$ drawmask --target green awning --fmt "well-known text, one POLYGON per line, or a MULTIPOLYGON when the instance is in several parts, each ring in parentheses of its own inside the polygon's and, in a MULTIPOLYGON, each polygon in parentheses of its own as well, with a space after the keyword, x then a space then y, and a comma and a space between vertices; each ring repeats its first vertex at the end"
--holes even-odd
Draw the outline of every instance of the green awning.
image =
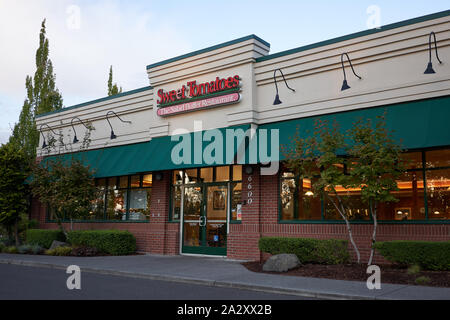
MULTIPOLYGON (((201 162, 194 162, 194 143, 191 144, 191 162, 178 164, 174 163, 171 158, 172 150, 180 141, 172 141, 171 136, 153 138, 153 139, 147 142, 106 148, 61 155, 64 161, 70 164, 71 159, 78 159, 95 170, 95 175, 97 178, 106 177, 127 175, 146 172, 211 166, 202 157, 201 162)), ((250 124, 218 129, 225 138, 226 130, 231 129, 236 130, 240 129, 245 131, 250 128, 250 124)), ((226 146, 224 143, 222 153, 222 160, 218 163, 227 164, 226 153, 226 146)), ((189 136, 192 142, 194 141, 194 133, 181 135, 182 138, 189 136)), ((233 153, 236 155, 238 147, 237 138, 235 141, 233 153)), ((203 142, 202 154, 204 148, 211 143, 208 141, 203 142)), ((202 131, 203 135, 212 130, 202 131)), ((57 156, 50 156, 45 159, 51 159, 57 156)))
MULTIPOLYGON (((329 121, 330 125, 335 119, 343 132, 352 127, 352 124, 359 119, 371 119, 375 120, 377 116, 381 116, 386 110, 386 124, 388 129, 393 131, 394 139, 405 149, 417 149, 444 146, 450 146, 450 96, 437 98, 364 109, 339 113, 299 119, 261 125, 258 130, 267 129, 279 129, 280 145, 288 148, 293 145, 293 139, 296 135, 297 129, 301 137, 314 133, 314 124, 316 120, 320 119, 329 121)), ((283 152, 280 152, 280 160, 285 159, 283 152)))

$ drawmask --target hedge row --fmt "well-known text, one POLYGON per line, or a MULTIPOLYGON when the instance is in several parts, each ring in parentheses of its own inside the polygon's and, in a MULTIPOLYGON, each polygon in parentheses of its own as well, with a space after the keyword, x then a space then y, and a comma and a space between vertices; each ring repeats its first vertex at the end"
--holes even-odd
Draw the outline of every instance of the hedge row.
POLYGON ((391 262, 406 266, 416 264, 427 270, 450 270, 450 241, 442 242, 414 241, 388 241, 386 242, 377 242, 375 245, 375 249, 387 260, 391 262))
POLYGON ((82 231, 72 231, 68 233, 68 241, 71 245, 89 247, 98 249, 100 252, 113 255, 123 255, 134 254, 136 251, 136 240, 133 234, 128 231, 114 230, 86 230, 82 231))
POLYGON ((30 229, 26 231, 26 243, 32 245, 38 245, 48 249, 51 245, 54 240, 65 242, 66 240, 64 233, 60 230, 54 230, 34 229, 30 229))
POLYGON ((330 239, 324 240, 304 238, 291 238, 269 237, 264 237, 259 240, 259 249, 263 252, 269 253, 274 255, 283 253, 294 254, 298 257, 301 263, 334 264, 349 263, 350 257, 348 250, 348 243, 346 240, 330 239))

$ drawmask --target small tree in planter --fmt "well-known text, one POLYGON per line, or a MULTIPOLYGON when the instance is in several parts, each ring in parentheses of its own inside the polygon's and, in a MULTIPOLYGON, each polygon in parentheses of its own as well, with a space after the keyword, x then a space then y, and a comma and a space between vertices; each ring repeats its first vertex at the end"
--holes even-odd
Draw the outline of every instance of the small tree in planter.
POLYGON ((346 173, 345 168, 351 166, 351 160, 344 156, 348 151, 349 147, 336 122, 330 127, 327 121, 318 120, 315 124, 314 134, 304 138, 299 138, 298 132, 294 140, 295 144, 295 148, 286 152, 287 166, 303 179, 307 179, 311 180, 314 196, 322 195, 330 201, 344 221, 345 221, 350 241, 357 257, 357 262, 360 263, 360 253, 353 238, 352 230, 349 217, 349 206, 346 198, 338 194, 336 188, 340 186, 348 188, 357 184, 355 177, 346 173))
POLYGON ((360 253, 353 239, 348 213, 351 208, 345 198, 336 192, 336 187, 340 186, 345 189, 354 188, 361 188, 361 199, 368 205, 373 222, 372 244, 368 265, 372 265, 378 223, 377 212, 380 203, 398 201, 392 193, 398 190, 397 183, 398 178, 405 172, 404 165, 400 158, 402 150, 392 137, 392 133, 386 129, 385 115, 378 117, 375 124, 369 119, 365 121, 361 119, 354 123, 352 128, 348 130, 346 136, 341 133, 336 121, 330 129, 327 121, 316 121, 314 135, 304 138, 295 137, 295 149, 287 154, 287 165, 303 178, 311 179, 315 195, 322 194, 336 209, 346 224, 350 240, 357 256, 358 263, 360 263, 360 253))
POLYGON ((361 197, 363 201, 369 205, 371 215, 374 223, 373 227, 371 253, 368 261, 368 265, 372 264, 375 247, 377 227, 378 223, 377 218, 377 211, 380 203, 398 201, 392 193, 398 190, 397 181, 405 171, 405 167, 400 158, 402 149, 394 140, 391 133, 386 128, 385 115, 378 117, 375 126, 370 119, 365 121, 361 120, 357 121, 349 132, 354 144, 349 151, 350 156, 356 159, 356 163, 352 166, 351 175, 361 188, 361 197))
MULTIPOLYGON (((62 225, 63 218, 68 218, 71 222, 71 230, 72 228, 72 220, 88 215, 92 209, 93 204, 97 197, 97 189, 94 182, 94 173, 89 166, 85 166, 83 159, 77 159, 74 154, 69 158, 59 154, 62 150, 67 151, 72 151, 72 145, 64 145, 63 138, 61 134, 58 140, 53 137, 48 138, 49 148, 47 152, 52 148, 57 154, 54 156, 50 156, 34 166, 33 170, 31 186, 33 195, 37 197, 44 203, 53 209, 58 224, 62 231, 67 235, 62 225), (55 144, 59 141, 58 147, 55 144)), ((93 127, 89 124, 79 151, 81 151, 87 148, 90 142, 90 133, 93 127)))

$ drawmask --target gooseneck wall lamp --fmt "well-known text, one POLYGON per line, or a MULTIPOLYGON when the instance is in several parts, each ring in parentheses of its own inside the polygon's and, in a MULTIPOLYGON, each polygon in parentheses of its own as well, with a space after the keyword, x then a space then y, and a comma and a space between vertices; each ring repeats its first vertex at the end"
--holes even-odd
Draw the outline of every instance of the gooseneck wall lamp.
POLYGON ((434 43, 435 47, 436 57, 439 63, 442 64, 442 61, 439 59, 437 47, 437 43, 436 36, 434 32, 431 32, 429 36, 429 62, 425 71, 424 74, 432 74, 436 73, 433 68, 432 63, 432 35, 434 38, 434 43))
POLYGON ((349 89, 350 87, 347 82, 346 74, 344 64, 344 56, 346 56, 349 63, 351 67, 353 74, 361 80, 362 78, 355 73, 353 66, 349 57, 347 53, 343 53, 341 56, 341 63, 344 76, 344 79, 342 87, 341 86, 341 91, 343 91, 349 89))
POLYGON ((74 120, 77 119, 78 119, 83 126, 87 128, 85 129, 89 129, 86 125, 80 118, 76 117, 74 117, 73 119, 72 117, 71 124, 72 128, 74 132, 74 137, 73 142, 74 144, 78 142, 79 142, 73 123, 74 120))
POLYGON ((42 147, 43 149, 47 147, 47 146, 46 142, 45 137, 42 131, 42 127, 45 126, 49 128, 51 132, 52 132, 56 135, 62 136, 62 135, 55 132, 50 126, 46 124, 43 124, 41 125, 39 130, 43 138, 43 142, 42 147))
POLYGON ((108 118, 108 115, 111 114, 115 115, 120 121, 124 123, 129 123, 129 124, 133 123, 131 121, 127 121, 123 120, 113 111, 108 111, 106 115, 106 118, 108 122, 111 129, 111 134, 110 139, 116 139, 117 137, 114 132, 113 128, 108 118))
POLYGON ((276 69, 274 72, 273 78, 275 83, 276 90, 276 94, 275 99, 273 105, 278 105, 282 103, 282 102, 279 98, 279 94, 277 82, 276 77, 276 72, 278 71, 281 73, 283 80, 285 83, 287 88, 294 92, 295 92, 295 90, 289 87, 283 73, 281 69, 276 69))

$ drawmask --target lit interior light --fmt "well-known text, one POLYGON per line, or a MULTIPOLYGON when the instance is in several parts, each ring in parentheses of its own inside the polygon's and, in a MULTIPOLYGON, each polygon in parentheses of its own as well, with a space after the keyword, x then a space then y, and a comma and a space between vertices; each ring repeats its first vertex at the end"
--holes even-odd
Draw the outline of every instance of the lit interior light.
POLYGON ((314 193, 312 191, 308 191, 304 194, 307 196, 314 196, 314 193))

